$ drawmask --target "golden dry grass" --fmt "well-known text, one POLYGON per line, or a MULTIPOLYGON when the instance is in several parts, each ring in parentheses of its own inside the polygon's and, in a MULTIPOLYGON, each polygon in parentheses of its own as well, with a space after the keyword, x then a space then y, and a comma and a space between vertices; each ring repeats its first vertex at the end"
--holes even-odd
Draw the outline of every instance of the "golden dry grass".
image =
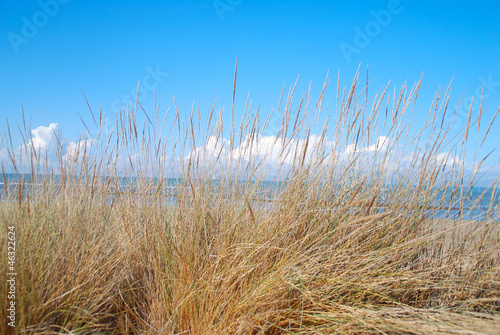
MULTIPOLYGON (((292 111, 293 89, 283 104, 283 117, 276 141, 282 143, 280 157, 288 157, 289 166, 269 156, 255 155, 248 140, 247 156, 231 159, 227 156, 250 135, 264 134, 265 129, 259 129, 259 114, 246 111, 239 130, 232 125, 231 140, 213 152, 206 147, 185 159, 176 160, 180 153, 191 151, 199 142, 222 141, 222 117, 212 105, 206 121, 193 112, 183 124, 177 108, 173 128, 181 131, 178 139, 163 138, 158 112, 148 116, 142 126, 137 122, 140 105, 119 114, 113 131, 104 127, 102 114, 94 120, 100 131, 93 150, 81 150, 69 159, 63 157, 62 140, 52 162, 32 147, 15 159, 27 161, 36 186, 24 192, 27 182, 5 187, 7 200, 0 204, 0 215, 4 231, 13 224, 17 231, 17 333, 40 334, 500 334, 500 247, 499 204, 492 199, 484 220, 455 219, 435 220, 424 213, 446 187, 452 199, 445 203, 466 213, 468 187, 461 184, 465 169, 459 160, 446 161, 434 158, 444 150, 463 159, 466 135, 477 126, 477 133, 486 136, 492 124, 470 117, 459 138, 441 123, 447 110, 448 91, 438 94, 422 131, 412 135, 410 115, 421 83, 390 96, 386 87, 371 102, 363 98, 367 86, 360 91, 358 74, 348 92, 340 93, 333 128, 327 123, 316 139, 310 136, 312 120, 320 113, 323 93, 312 112, 308 111, 309 95, 303 97, 298 108, 292 111), (360 147, 372 145, 383 122, 390 145, 375 156, 360 151, 344 152, 347 145, 356 144, 360 147), (288 173, 289 182, 279 184, 271 202, 260 188, 269 173, 288 173), (165 189, 169 178, 162 172, 152 183, 151 171, 165 171, 175 167, 180 175, 175 202, 165 189), (117 178, 123 175, 134 176, 133 185, 122 189, 117 178), (406 151, 415 153, 408 162, 398 158, 403 144, 406 151), (121 169, 119 159, 126 153, 126 169, 121 169)), ((14 333, 6 321, 6 308, 0 309, 0 334, 14 333)), ((2 233, 1 253, 6 255, 7 239, 2 233)), ((7 301, 6 284, 1 287, 2 301, 7 301)), ((6 278, 7 268, 2 264, 0 278, 6 278)), ((494 183, 489 190, 498 192, 494 183)))

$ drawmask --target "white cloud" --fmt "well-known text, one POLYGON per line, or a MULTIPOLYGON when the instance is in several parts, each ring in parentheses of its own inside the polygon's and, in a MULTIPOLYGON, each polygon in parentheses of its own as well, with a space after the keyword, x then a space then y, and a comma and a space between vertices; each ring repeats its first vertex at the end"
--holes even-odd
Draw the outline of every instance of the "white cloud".
MULTIPOLYGON (((216 176, 221 173, 227 173, 229 169, 241 176, 249 172, 247 164, 251 164, 254 167, 258 166, 268 174, 281 173, 286 170, 288 166, 292 165, 296 152, 302 156, 307 140, 288 139, 284 140, 275 136, 262 136, 255 134, 253 135, 248 135, 234 150, 230 150, 230 143, 227 139, 218 138, 214 136, 210 137, 205 145, 198 147, 184 157, 184 163, 191 159, 191 163, 195 163, 199 172, 206 171, 211 171, 216 176)), ((305 158, 306 163, 316 155, 312 154, 313 148, 319 140, 319 136, 310 136, 307 145, 307 152, 305 158)))
POLYGON ((58 128, 58 123, 52 123, 47 127, 41 126, 37 128, 32 130, 32 136, 31 142, 33 146, 36 150, 47 149, 58 128))
POLYGON ((51 123, 48 127, 40 126, 36 128, 31 131, 32 135, 31 139, 29 144, 24 144, 20 146, 19 151, 23 154, 30 154, 32 149, 37 153, 39 153, 48 150, 56 133, 58 129, 58 123, 51 123))
MULTIPOLYGON (((263 162, 266 166, 292 165, 295 159, 301 161, 303 158, 305 164, 312 163, 315 159, 326 158, 332 154, 335 147, 335 142, 326 140, 317 135, 311 135, 307 138, 303 139, 285 139, 274 136, 261 136, 257 134, 250 134, 241 142, 239 146, 232 151, 229 150, 229 140, 218 138, 214 136, 210 137, 205 145, 198 147, 186 156, 185 159, 191 159, 202 163, 206 165, 225 162, 229 159, 258 162, 263 162)), ((366 147, 356 149, 354 144, 348 145, 343 152, 336 152, 338 158, 347 159, 347 154, 363 152, 375 154, 379 152, 384 152, 388 149, 389 139, 385 136, 380 136, 374 144, 366 147)))
POLYGON ((66 152, 66 154, 62 157, 65 161, 78 159, 79 157, 83 157, 84 153, 88 154, 91 148, 91 147, 95 140, 91 139, 85 139, 87 140, 82 140, 75 143, 76 142, 70 142, 67 147, 66 152))
POLYGON ((212 163, 214 159, 225 159, 229 150, 228 151, 229 142, 228 140, 222 139, 215 136, 210 136, 207 140, 206 144, 202 146, 198 147, 184 158, 194 160, 207 160, 212 163))
POLYGON ((239 147, 232 151, 232 155, 234 159, 243 159, 247 161, 251 159, 268 159, 274 161, 278 161, 279 158, 284 146, 282 140, 274 136, 270 136, 248 135, 245 140, 241 143, 239 147))
POLYGON ((361 149, 358 145, 354 144, 351 144, 346 147, 345 152, 347 153, 374 152, 378 152, 387 151, 389 142, 389 140, 387 136, 379 136, 376 142, 376 143, 373 144, 367 147, 361 147, 361 149))
POLYGON ((448 152, 444 152, 435 155, 434 158, 437 164, 444 166, 446 168, 452 168, 453 166, 457 167, 462 164, 465 164, 467 167, 467 163, 466 161, 461 159, 457 156, 453 156, 448 152))
POLYGON ((50 156, 49 161, 52 161, 52 159, 56 153, 56 143, 55 138, 58 131, 58 123, 50 123, 49 126, 40 126, 31 130, 31 135, 26 142, 18 147, 10 153, 8 149, 3 146, 4 142, 0 142, 0 160, 4 165, 7 171, 29 172, 32 164, 37 162, 42 163, 44 154, 48 154, 50 156), (34 155, 38 157, 41 161, 33 160, 34 155))
POLYGON ((380 136, 377 140, 378 141, 374 144, 368 147, 366 150, 371 152, 378 151, 387 151, 389 142, 388 137, 384 136, 380 136))
MULTIPOLYGON (((331 164, 339 168, 348 167, 351 171, 373 170, 374 168, 392 178, 405 178, 419 172, 420 164, 424 163, 424 155, 420 152, 407 151, 402 144, 394 146, 387 136, 381 136, 363 145, 348 144, 344 149, 336 146, 343 141, 336 142, 314 135, 302 139, 292 138, 284 139, 280 137, 249 134, 234 150, 230 150, 230 142, 226 139, 213 136, 209 137, 205 144, 196 148, 186 156, 172 161, 167 170, 172 173, 180 171, 184 163, 191 161, 199 172, 208 171, 215 177, 221 174, 228 174, 231 167, 231 175, 243 176, 255 167, 261 172, 266 174, 266 178, 275 179, 283 178, 294 163, 314 164, 321 160, 326 168, 331 164)), ((477 167, 477 163, 465 161, 460 157, 447 152, 437 153, 426 162, 442 168, 443 174, 454 169, 464 168, 464 175, 472 176, 477 169, 476 179, 480 179, 481 183, 486 184, 500 177, 500 165, 477 167)), ((57 122, 46 126, 41 126, 32 130, 29 144, 22 145, 14 152, 15 156, 20 155, 24 158, 15 161, 22 166, 27 166, 26 155, 48 151, 50 155, 55 155, 55 137, 59 128, 57 122)), ((67 144, 63 160, 68 162, 72 161, 78 164, 85 151, 88 155, 96 146, 96 140, 86 139, 67 144)), ((125 152, 120 152, 116 165, 119 171, 129 170, 131 160, 135 168, 150 164, 137 153, 130 156, 125 152)), ((9 167, 9 156, 6 148, 0 146, 0 160, 9 167)), ((152 169, 147 171, 160 174, 165 172, 152 169)))
POLYGON ((249 135, 233 152, 233 158, 237 159, 265 161, 271 165, 293 164, 295 160, 304 158, 304 164, 310 163, 313 159, 318 158, 318 153, 316 150, 322 143, 324 148, 332 149, 335 143, 322 140, 321 136, 312 135, 305 139, 288 139, 284 140, 275 136, 260 136, 256 135, 252 136, 249 135))

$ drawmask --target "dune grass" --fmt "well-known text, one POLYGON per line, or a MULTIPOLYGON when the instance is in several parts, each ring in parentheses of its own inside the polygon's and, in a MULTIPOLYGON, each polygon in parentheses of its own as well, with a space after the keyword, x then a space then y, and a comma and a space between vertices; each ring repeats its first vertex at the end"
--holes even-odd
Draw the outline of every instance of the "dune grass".
MULTIPOLYGON (((214 103, 204 117, 193 108, 188 119, 183 121, 176 105, 174 124, 165 126, 158 110, 148 114, 139 104, 119 113, 113 125, 106 126, 102 115, 91 114, 100 135, 69 152, 63 150, 65 142, 57 136, 57 149, 52 157, 37 150, 29 140, 29 129, 24 125, 23 135, 27 140, 23 150, 10 149, 12 164, 29 166, 31 180, 5 186, 0 212, 3 229, 15 225, 17 233, 17 258, 16 329, 7 326, 5 308, 0 309, 0 333, 39 334, 463 334, 498 334, 500 327, 500 246, 499 203, 494 196, 471 204, 467 200, 480 172, 474 173, 466 184, 465 145, 471 137, 477 141, 478 154, 494 120, 482 121, 483 110, 470 110, 467 124, 457 135, 444 120, 448 111, 449 89, 437 94, 423 128, 414 130, 411 116, 421 83, 389 93, 388 85, 371 99, 357 73, 350 88, 341 91, 337 80, 337 106, 321 130, 312 135, 314 121, 324 120, 323 92, 316 103, 310 102, 310 92, 294 103, 294 89, 280 99, 281 124, 273 137, 265 137, 271 118, 262 125, 258 111, 252 112, 249 103, 239 127, 232 123, 229 140, 223 140, 222 111, 216 112, 214 103), (285 176, 271 194, 263 186, 272 176, 285 176), (439 204, 443 213, 451 214, 449 219, 435 219, 428 211, 439 204), (486 204, 481 220, 466 215, 480 205, 486 204), (176 188, 168 187, 170 172, 176 173, 176 188), (122 176, 134 177, 124 186, 120 180, 122 176)), ((2 234, 1 253, 7 255, 7 234, 2 234)), ((1 299, 7 303, 7 285, 1 285, 1 299)), ((7 278, 7 266, 0 266, 0 278, 7 278)), ((495 182, 486 194, 499 193, 495 182)))

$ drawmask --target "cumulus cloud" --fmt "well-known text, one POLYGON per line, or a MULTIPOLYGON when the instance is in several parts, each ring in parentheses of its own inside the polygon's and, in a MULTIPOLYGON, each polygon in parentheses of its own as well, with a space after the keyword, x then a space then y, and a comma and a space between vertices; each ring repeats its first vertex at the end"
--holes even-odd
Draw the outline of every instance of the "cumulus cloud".
POLYGON ((83 156, 84 153, 88 153, 90 151, 91 147, 95 140, 91 139, 85 139, 87 140, 82 140, 75 143, 76 142, 70 142, 67 147, 66 149, 66 153, 63 157, 64 161, 74 160, 78 159, 78 158, 83 156))
MULTIPOLYGON (((351 170, 376 169, 390 177, 408 177, 419 173, 419 164, 424 162, 424 157, 422 153, 407 151, 403 145, 394 146, 388 136, 380 136, 364 146, 351 144, 343 148, 336 146, 334 141, 326 140, 315 134, 303 139, 285 139, 274 136, 263 136, 250 134, 231 152, 228 140, 211 136, 205 145, 198 147, 183 158, 190 159, 197 164, 198 168, 210 170, 217 173, 226 173, 229 166, 242 171, 248 171, 246 163, 250 163, 254 166, 259 166, 262 172, 266 173, 268 178, 276 179, 286 174, 294 163, 314 164, 316 162, 323 162, 320 164, 329 164, 333 162, 336 166, 342 165, 349 166, 351 170), (239 161, 238 164, 228 165, 231 160, 239 161), (356 164, 350 164, 355 160, 356 164)), ((461 158, 448 152, 441 152, 434 155, 427 162, 441 168, 443 173, 455 168, 464 168, 465 172, 472 176, 475 167, 461 158)), ((481 167, 477 175, 489 180, 496 173, 489 167, 481 167)))
MULTIPOLYGON (((304 159, 304 163, 309 163, 321 154, 324 158, 332 153, 336 143, 327 140, 317 135, 311 135, 307 138, 301 139, 284 139, 280 137, 272 136, 261 136, 257 134, 250 134, 242 141, 238 147, 233 150, 229 150, 229 141, 225 139, 221 139, 214 136, 210 137, 205 145, 197 148, 184 157, 188 159, 211 160, 216 157, 221 162, 229 158, 237 160, 253 161, 265 161, 270 164, 293 164, 295 159, 299 157, 304 159), (325 149, 318 153, 317 148, 325 149)), ((374 144, 366 147, 358 148, 353 144, 347 146, 344 152, 337 152, 337 154, 345 154, 357 152, 382 152, 387 150, 389 141, 388 137, 384 136, 380 136, 374 144)))
POLYGON ((207 140, 205 145, 198 147, 185 157, 186 159, 199 160, 207 160, 211 162, 215 159, 226 158, 227 154, 229 151, 229 141, 224 139, 219 138, 215 136, 210 136, 207 140))
POLYGON ((437 154, 433 157, 437 164, 438 164, 445 167, 446 168, 451 168, 454 166, 458 166, 462 164, 463 164, 467 165, 466 161, 461 159, 457 156, 453 156, 448 152, 445 152, 437 154))
POLYGON ((232 169, 232 174, 237 172, 240 177, 249 172, 247 169, 247 164, 252 164, 252 166, 258 166, 270 174, 277 172, 275 168, 279 166, 283 167, 292 164, 295 150, 299 150, 305 146, 305 140, 290 139, 285 141, 281 138, 274 136, 261 136, 257 134, 250 134, 233 150, 230 149, 230 142, 225 139, 213 136, 208 138, 205 145, 198 147, 183 158, 184 162, 190 161, 196 164, 199 172, 205 171, 210 171, 216 176, 222 173, 227 173, 229 168, 232 169), (233 162, 238 164, 231 164, 233 162))
MULTIPOLYGON (((186 155, 172 162, 171 172, 182 167, 180 162, 196 164, 197 169, 205 169, 215 172, 214 176, 228 173, 228 168, 249 171, 258 166, 271 178, 281 178, 294 163, 314 164, 320 161, 324 164, 346 165, 351 169, 373 169, 374 167, 391 175, 408 175, 413 172, 418 172, 420 162, 424 160, 423 153, 408 151, 402 146, 394 146, 389 137, 385 136, 379 136, 371 142, 363 145, 350 144, 341 149, 336 142, 328 140, 318 135, 311 135, 307 138, 291 138, 285 139, 275 136, 262 136, 258 134, 250 134, 231 151, 230 142, 226 139, 210 135, 205 144, 196 148, 186 155), (356 164, 351 165, 352 160, 357 160, 356 164), (239 164, 229 164, 237 160, 239 164)), ((426 162, 433 164, 437 167, 442 167, 443 171, 449 171, 454 168, 462 168, 472 174, 490 181, 500 176, 500 171, 498 167, 479 166, 473 162, 467 162, 458 156, 448 152, 441 152, 434 155, 429 161, 427 156, 426 162)), ((13 153, 16 157, 47 152, 55 155, 55 137, 58 130, 58 123, 52 123, 47 126, 41 126, 33 129, 28 143, 21 146, 13 153)), ((96 140, 89 139, 67 143, 62 159, 67 162, 79 162, 84 153, 89 154, 96 145, 96 140)), ((129 156, 121 152, 116 164, 123 172, 130 167, 131 162, 143 162, 137 165, 148 164, 142 161, 140 156, 129 156)), ((8 166, 9 156, 7 149, 0 147, 0 160, 8 166)), ((20 163, 25 163, 26 159, 20 159, 20 163)))
MULTIPOLYGON (((0 160, 7 171, 29 172, 30 164, 38 161, 32 159, 34 156, 40 158, 47 154, 52 157, 55 153, 56 145, 55 137, 59 129, 57 123, 51 123, 47 126, 43 126, 43 125, 31 130, 31 136, 27 139, 25 143, 12 150, 6 148, 1 138, 0 139, 0 160)), ((10 148, 10 142, 8 142, 10 148)))
POLYGON ((315 135, 300 139, 294 138, 285 139, 275 136, 262 136, 258 134, 249 134, 234 150, 230 150, 228 140, 215 137, 210 137, 205 145, 198 147, 183 158, 199 164, 198 168, 215 170, 222 170, 228 167, 231 160, 238 161, 233 167, 237 166, 247 172, 247 163, 254 167, 258 166, 271 177, 273 173, 282 175, 287 173, 294 164, 314 164, 321 161, 326 164, 333 159, 336 164, 352 159, 351 154, 360 152, 375 156, 388 150, 389 138, 381 135, 374 143, 356 150, 350 145, 340 152, 335 150, 339 149, 334 141, 327 140, 323 137, 315 135))
POLYGON ((262 159, 266 158, 272 161, 278 161, 280 157, 286 158, 286 153, 283 153, 284 146, 283 141, 279 139, 274 136, 270 136, 248 135, 244 141, 233 151, 233 155, 234 159, 243 159, 248 161, 252 158, 257 159, 262 159))
POLYGON ((49 149, 52 143, 52 141, 58 129, 58 123, 51 123, 48 127, 40 126, 36 128, 31 131, 32 135, 31 139, 29 144, 24 144, 19 148, 22 153, 30 153, 30 149, 34 150, 37 153, 43 152, 49 149))
POLYGON ((32 136, 31 142, 34 148, 38 150, 44 149, 48 148, 54 135, 58 128, 58 123, 52 123, 47 127, 41 126, 37 128, 32 130, 32 136))
POLYGON ((303 159, 305 164, 310 163, 313 159, 318 158, 320 154, 316 150, 322 143, 324 148, 333 148, 335 143, 326 141, 317 135, 312 135, 304 139, 285 139, 274 136, 260 136, 256 135, 252 136, 249 135, 233 152, 233 158, 238 159, 263 161, 264 160, 271 164, 289 165, 293 164, 296 159, 303 159))
POLYGON ((387 136, 379 136, 376 142, 376 143, 373 144, 367 147, 359 147, 359 145, 355 144, 351 144, 346 147, 345 152, 348 153, 374 152, 383 152, 387 151, 389 142, 389 140, 387 136))
POLYGON ((376 140, 378 141, 374 144, 368 147, 366 150, 370 152, 379 151, 387 151, 389 142, 389 140, 387 136, 381 136, 376 140))
MULTIPOLYGON (((266 178, 277 179, 281 178, 287 173, 294 163, 314 164, 318 162, 325 164, 333 163, 337 166, 348 166, 352 170, 378 171, 387 174, 388 178, 408 178, 419 174, 421 164, 428 164, 440 169, 443 174, 455 169, 464 169, 464 180, 473 176, 480 177, 483 184, 500 177, 499 169, 488 166, 479 166, 449 152, 443 152, 435 153, 430 159, 421 152, 408 151, 403 144, 394 144, 388 136, 380 136, 364 146, 360 145, 350 144, 341 149, 334 141, 327 140, 316 135, 312 135, 304 139, 285 139, 274 136, 263 136, 256 134, 250 134, 231 152, 228 140, 215 137, 210 137, 205 145, 198 147, 185 157, 194 161, 203 169, 209 169, 214 172, 223 173, 227 172, 230 160, 236 160, 240 163, 231 165, 244 171, 248 171, 246 163, 251 162, 252 166, 258 166, 267 174, 266 178)), ((433 168, 429 165, 426 168, 433 168)))

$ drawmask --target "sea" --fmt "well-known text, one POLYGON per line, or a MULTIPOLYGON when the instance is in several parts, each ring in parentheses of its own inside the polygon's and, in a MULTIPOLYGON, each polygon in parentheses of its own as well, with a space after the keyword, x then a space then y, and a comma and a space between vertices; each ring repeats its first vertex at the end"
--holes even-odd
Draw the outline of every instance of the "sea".
MULTIPOLYGON (((500 219, 500 190, 486 187, 464 188, 461 196, 453 193, 453 189, 446 189, 436 190, 434 200, 427 204, 421 209, 426 217, 472 220, 500 219), (462 199, 461 203, 456 199, 462 199)), ((19 185, 23 185, 22 192, 24 198, 42 185, 38 181, 45 180, 49 177, 53 183, 61 183, 61 177, 57 175, 52 176, 12 173, 0 174, 0 202, 8 201, 6 195, 10 193, 15 195, 14 197, 18 202, 19 185)), ((256 198, 250 199, 251 205, 261 208, 269 208, 275 203, 279 203, 279 193, 286 187, 287 181, 260 181, 252 184, 253 191, 258 190, 256 198)), ((164 203, 168 205, 173 205, 181 189, 189 188, 189 181, 178 178, 162 178, 162 194, 170 199, 164 203)), ((103 177, 101 182, 114 184, 114 192, 136 192, 138 180, 134 177, 103 177)), ((384 211, 384 203, 390 202, 390 192, 391 186, 387 185, 380 194, 379 207, 380 211, 384 211)), ((142 178, 141 183, 154 184, 158 182, 158 178, 153 177, 146 180, 142 178)), ((210 186, 216 188, 220 183, 216 180, 210 180, 210 186)), ((232 184, 228 189, 237 190, 242 193, 241 186, 235 188, 232 184)), ((239 181, 237 185, 248 185, 248 183, 239 181)), ((74 175, 75 181, 80 177, 74 175)), ((350 210, 356 211, 356 207, 350 210)))

